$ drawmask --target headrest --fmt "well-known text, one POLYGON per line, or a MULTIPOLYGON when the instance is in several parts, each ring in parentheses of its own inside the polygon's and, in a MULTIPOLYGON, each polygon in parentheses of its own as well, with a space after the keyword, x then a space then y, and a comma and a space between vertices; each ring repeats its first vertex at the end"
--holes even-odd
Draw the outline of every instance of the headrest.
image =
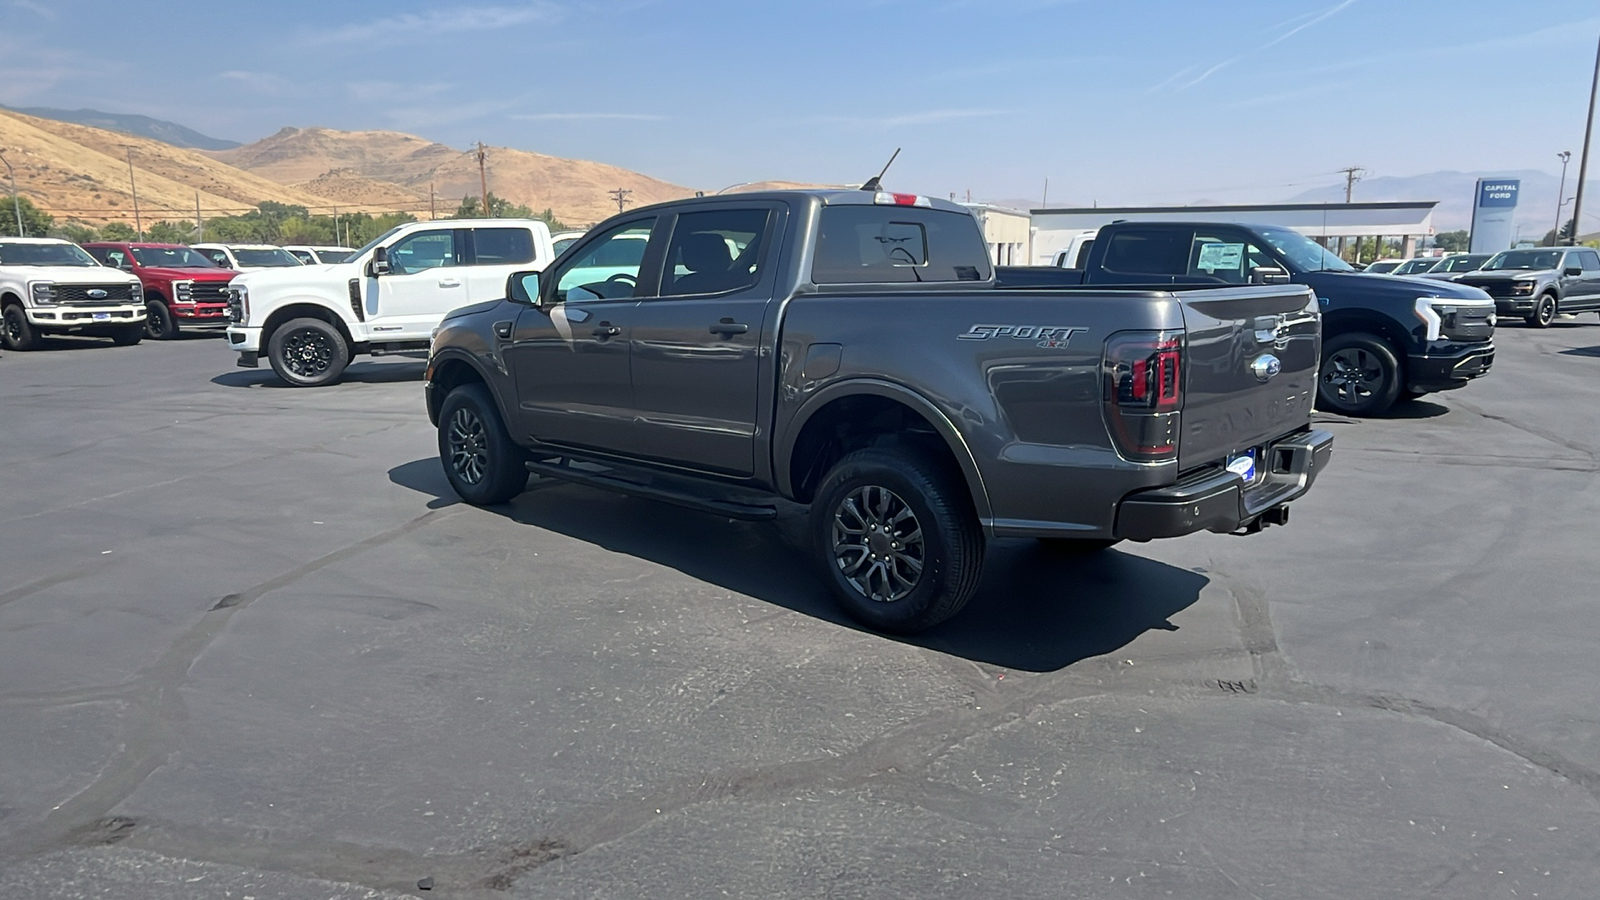
POLYGON ((732 263, 732 257, 727 244, 723 237, 714 233, 692 233, 685 238, 680 249, 680 262, 692 272, 725 271, 732 263))

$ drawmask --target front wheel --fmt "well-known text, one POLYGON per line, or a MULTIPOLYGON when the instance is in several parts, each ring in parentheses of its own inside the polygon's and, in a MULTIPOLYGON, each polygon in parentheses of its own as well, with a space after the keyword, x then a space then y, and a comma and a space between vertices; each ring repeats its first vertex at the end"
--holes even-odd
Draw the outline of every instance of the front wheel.
POLYGON ((835 596, 846 613, 867 626, 886 632, 909 633, 926 629, 955 615, 977 590, 985 548, 982 529, 958 480, 916 453, 898 449, 868 448, 845 455, 826 475, 811 506, 810 523, 817 556, 835 596))
POLYGON ((1401 389, 1401 374, 1398 359, 1388 343, 1371 334, 1351 333, 1333 337, 1324 344, 1322 363, 1318 386, 1317 406, 1324 410, 1351 416, 1363 416, 1379 414, 1394 405, 1401 389))
POLYGON ((0 341, 6 349, 19 352, 37 349, 40 341, 39 336, 27 319, 25 311, 21 306, 13 304, 6 307, 0 315, 0 341))
POLYGON ((170 340, 176 338, 179 328, 168 306, 160 300, 152 299, 146 302, 146 318, 144 327, 145 335, 152 339, 159 340, 170 340))
POLYGON ((492 396, 483 384, 468 384, 455 388, 445 399, 439 415, 438 448, 446 476, 455 492, 469 503, 480 506, 504 503, 525 490, 528 478, 524 454, 509 437, 492 396))
POLYGON ((1525 320, 1528 325, 1540 328, 1548 328, 1558 313, 1558 302, 1555 296, 1547 293, 1541 296, 1537 302, 1534 311, 1525 320))
POLYGON ((291 386, 323 386, 336 382, 349 361, 349 348, 338 328, 323 320, 309 317, 291 320, 274 331, 268 345, 269 362, 275 373, 291 386))
POLYGON ((118 346, 130 346, 139 344, 143 339, 145 331, 145 326, 141 324, 121 326, 109 333, 113 343, 118 346))

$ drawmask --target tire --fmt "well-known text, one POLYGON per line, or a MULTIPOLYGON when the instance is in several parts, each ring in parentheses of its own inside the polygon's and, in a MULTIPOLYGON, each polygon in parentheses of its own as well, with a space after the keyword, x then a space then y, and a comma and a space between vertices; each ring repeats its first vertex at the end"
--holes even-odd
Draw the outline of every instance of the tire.
POLYGON ((439 415, 438 442, 440 460, 451 486, 462 499, 473 505, 484 506, 507 502, 525 490, 529 475, 524 465, 527 456, 509 437, 496 405, 487 388, 479 382, 458 386, 444 399, 439 415))
POLYGON ((0 316, 0 342, 6 349, 18 352, 34 350, 40 346, 40 337, 38 333, 28 321, 24 309, 19 305, 14 303, 6 306, 0 316))
POLYGON ((305 317, 289 321, 273 332, 268 345, 269 363, 276 374, 289 385, 299 387, 325 386, 336 382, 350 361, 349 347, 340 331, 333 325, 321 319, 305 317))
POLYGON ((143 332, 148 337, 155 340, 170 340, 176 338, 179 332, 179 327, 177 322, 173 317, 169 308, 164 302, 158 299, 147 300, 146 307, 147 314, 143 332))
POLYGON ((1401 389, 1401 374, 1398 359, 1389 344, 1379 337, 1365 333, 1346 333, 1325 341, 1318 383, 1317 406, 1323 410, 1351 416, 1377 415, 1387 410, 1395 403, 1401 389))
POLYGON ((1555 295, 1547 293, 1541 295, 1535 306, 1534 312, 1525 318, 1525 322, 1532 327, 1543 328, 1549 327, 1558 313, 1558 302, 1555 295))
POLYGON ((1064 538, 1038 538, 1041 547, 1050 552, 1071 555, 1084 555, 1101 552, 1121 543, 1121 539, 1086 539, 1064 538))
POLYGON ((811 506, 809 523, 819 564, 841 608, 855 620, 873 629, 895 634, 922 631, 955 615, 977 590, 985 550, 984 537, 963 485, 922 456, 902 449, 869 448, 847 454, 825 475, 811 506))
POLYGON ((145 327, 142 323, 133 325, 122 326, 110 332, 109 335, 116 346, 130 346, 139 344, 144 336, 145 327))

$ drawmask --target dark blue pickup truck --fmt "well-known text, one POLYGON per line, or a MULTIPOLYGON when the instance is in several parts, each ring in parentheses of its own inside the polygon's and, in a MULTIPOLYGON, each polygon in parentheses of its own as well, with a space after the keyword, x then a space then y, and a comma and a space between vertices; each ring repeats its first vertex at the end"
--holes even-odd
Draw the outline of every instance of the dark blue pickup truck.
POLYGON ((1323 351, 1317 402, 1320 408, 1348 415, 1378 415, 1402 398, 1458 388, 1489 371, 1494 359, 1495 302, 1482 290, 1445 281, 1364 274, 1299 232, 1276 226, 1210 223, 1117 222, 1101 227, 1078 269, 1002 268, 997 276, 1003 284, 1042 287, 1065 284, 1130 285, 1293 283, 1311 287, 1323 312, 1323 351))

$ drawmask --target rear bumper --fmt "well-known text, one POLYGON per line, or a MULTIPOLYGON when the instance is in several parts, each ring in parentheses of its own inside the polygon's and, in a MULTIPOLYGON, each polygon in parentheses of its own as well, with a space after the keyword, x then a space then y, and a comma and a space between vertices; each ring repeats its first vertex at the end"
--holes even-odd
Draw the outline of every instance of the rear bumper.
POLYGON ((1437 355, 1429 354, 1410 355, 1407 360, 1408 387, 1414 391, 1423 392, 1433 392, 1454 389, 1464 386, 1471 380, 1488 373, 1493 365, 1495 349, 1491 341, 1482 344, 1470 345, 1465 349, 1454 353, 1437 355))
POLYGON ((1331 457, 1333 434, 1315 429, 1274 442, 1267 447, 1267 473, 1256 485, 1246 486, 1239 475, 1225 471, 1209 471, 1171 486, 1136 492, 1125 497, 1118 506, 1114 536, 1139 541, 1185 535, 1201 531, 1224 533, 1259 530, 1260 526, 1287 522, 1287 504, 1305 494, 1331 457))

